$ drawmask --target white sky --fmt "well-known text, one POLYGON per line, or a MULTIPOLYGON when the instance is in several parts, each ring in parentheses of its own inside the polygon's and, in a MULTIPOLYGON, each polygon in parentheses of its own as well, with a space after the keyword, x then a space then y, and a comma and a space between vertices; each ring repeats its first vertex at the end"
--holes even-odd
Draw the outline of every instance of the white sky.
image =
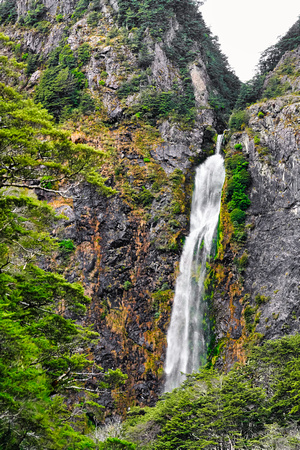
POLYGON ((211 30, 214 35, 218 36, 222 51, 228 58, 229 63, 234 70, 237 76, 243 81, 247 81, 252 78, 261 53, 270 46, 276 43, 278 37, 283 36, 296 21, 300 13, 300 0, 252 0, 248 1, 244 0, 206 0, 204 5, 199 7, 206 24, 211 30))

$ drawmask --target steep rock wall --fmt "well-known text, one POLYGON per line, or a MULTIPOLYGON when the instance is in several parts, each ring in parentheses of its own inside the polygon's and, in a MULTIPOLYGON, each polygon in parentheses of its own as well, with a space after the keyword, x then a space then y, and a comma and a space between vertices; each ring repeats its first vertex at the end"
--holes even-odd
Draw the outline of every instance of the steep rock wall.
POLYGON ((300 248, 299 231, 300 212, 299 207, 300 194, 299 185, 300 132, 300 97, 295 94, 260 102, 248 108, 249 121, 245 131, 233 134, 230 140, 226 151, 234 154, 236 145, 242 144, 243 152, 249 162, 248 169, 251 176, 251 184, 248 193, 251 203, 246 215, 245 235, 239 240, 233 238, 233 228, 230 222, 224 192, 221 219, 223 253, 221 250, 215 268, 215 279, 214 306, 216 314, 216 334, 221 356, 217 364, 229 368, 235 360, 245 361, 245 343, 259 339, 273 339, 284 335, 299 332, 300 265, 299 252, 300 248))
MULTIPOLYGON (((52 23, 48 33, 42 33, 36 28, 8 26, 2 30, 21 46, 20 52, 43 55, 43 62, 60 45, 68 45, 75 55, 81 44, 90 44, 91 58, 80 70, 86 75, 89 92, 96 101, 98 112, 89 116, 70 120, 65 126, 71 131, 73 142, 89 143, 105 153, 101 174, 107 178, 107 184, 116 189, 116 195, 108 198, 87 184, 71 186, 73 201, 40 195, 45 198, 65 217, 51 233, 60 241, 71 239, 77 249, 71 253, 58 252, 49 265, 66 277, 69 282, 81 281, 92 300, 86 316, 82 318, 82 323, 91 325, 99 334, 99 343, 90 349, 91 357, 106 370, 119 367, 129 378, 123 392, 105 392, 99 400, 108 410, 113 410, 116 404, 121 413, 136 402, 142 405, 153 405, 161 391, 166 343, 166 333, 171 311, 176 274, 184 237, 187 232, 194 167, 214 149, 215 128, 217 124, 215 113, 208 101, 213 85, 208 75, 199 44, 194 46, 195 59, 188 67, 195 99, 195 119, 188 124, 175 119, 165 118, 148 123, 127 111, 141 101, 142 94, 154 84, 157 92, 168 92, 176 82, 183 91, 183 83, 179 67, 166 55, 165 46, 172 43, 181 27, 175 17, 171 19, 163 42, 156 40, 146 31, 143 41, 151 60, 147 70, 141 72, 140 54, 132 50, 136 32, 126 33, 116 24, 117 3, 99 2, 97 9, 102 15, 96 26, 89 26, 86 14, 74 23, 56 22, 55 14, 63 14, 68 21, 76 9, 77 2, 46 2, 47 12, 45 18, 52 23), (143 74, 143 81, 137 91, 122 98, 119 94, 120 87, 143 74)), ((45 68, 44 63, 27 80, 24 74, 24 89, 33 94, 43 75, 45 68)), ((18 13, 24 16, 30 7, 26 2, 18 1, 18 13)))
MULTIPOLYGON (((86 91, 95 99, 96 111, 88 116, 73 117, 64 125, 72 132, 72 140, 90 144, 104 152, 105 156, 101 172, 107 179, 106 183, 116 189, 116 194, 108 199, 89 185, 72 186, 73 201, 46 197, 58 211, 67 217, 52 231, 57 240, 71 239, 77 248, 72 254, 58 253, 50 264, 70 281, 81 281, 92 300, 86 317, 81 322, 93 325, 100 335, 99 344, 91 349, 91 358, 106 369, 119 367, 130 376, 123 394, 105 394, 100 400, 109 410, 116 400, 121 412, 136 401, 143 405, 154 403, 161 389, 166 340, 166 332, 169 320, 179 259, 184 237, 187 233, 194 171, 196 165, 214 151, 216 130, 220 125, 210 101, 212 96, 220 111, 224 107, 218 99, 218 90, 208 73, 209 66, 202 42, 193 42, 189 52, 191 56, 186 67, 174 57, 173 42, 179 47, 186 38, 182 25, 176 16, 170 18, 163 37, 157 39, 146 29, 141 39, 136 27, 129 31, 117 22, 118 1, 91 2, 83 13, 78 13, 79 2, 57 1, 44 2, 47 10, 41 20, 43 26, 9 25, 2 29, 19 45, 18 53, 20 60, 28 54, 40 57, 36 70, 27 77, 24 72, 22 89, 33 95, 45 72, 49 56, 54 49, 68 47, 76 57, 82 43, 90 46, 90 58, 80 68, 87 81, 86 91), (189 121, 184 121, 178 112, 171 111, 158 117, 145 118, 140 114, 149 107, 143 104, 144 96, 163 93, 170 96, 174 89, 179 96, 185 96, 186 85, 190 88, 189 95, 194 101, 189 121), (128 94, 120 95, 120 89, 131 85, 140 80, 128 94), (97 23, 92 25, 87 18, 92 11, 98 14, 97 23)), ((22 0, 17 0, 18 16, 24 18, 32 6, 22 0)))

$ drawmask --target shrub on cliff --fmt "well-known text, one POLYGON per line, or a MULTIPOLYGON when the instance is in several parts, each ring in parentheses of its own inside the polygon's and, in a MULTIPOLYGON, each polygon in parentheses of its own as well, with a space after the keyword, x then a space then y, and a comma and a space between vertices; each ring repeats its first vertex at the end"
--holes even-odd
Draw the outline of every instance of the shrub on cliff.
POLYGON ((226 174, 225 192, 226 196, 225 198, 230 215, 230 219, 234 227, 234 239, 239 242, 245 239, 244 227, 246 215, 245 211, 251 203, 246 192, 251 182, 251 178, 249 173, 247 170, 248 162, 242 152, 242 144, 239 143, 234 146, 234 150, 227 152, 225 160, 226 174))
POLYGON ((27 13, 23 18, 23 22, 25 26, 37 26, 38 22, 40 22, 43 18, 47 10, 46 6, 39 0, 37 0, 31 4, 31 8, 27 11, 27 13))
POLYGON ((2 24, 15 23, 17 19, 17 9, 16 0, 6 0, 0 3, 0 24, 2 24))
POLYGON ((239 225, 243 223, 245 220, 245 212, 242 210, 238 208, 235 208, 230 214, 230 218, 233 224, 236 223, 239 225))
POLYGON ((75 109, 81 113, 85 114, 89 114, 94 111, 95 105, 93 100, 89 93, 84 91, 87 87, 87 80, 85 74, 79 69, 89 61, 91 53, 91 47, 87 44, 82 44, 78 49, 77 56, 74 54, 69 45, 59 46, 50 53, 48 60, 48 67, 43 73, 39 83, 35 89, 34 98, 36 102, 40 102, 57 120, 69 117, 75 109))
POLYGON ((247 111, 236 111, 232 113, 232 114, 229 121, 229 128, 235 131, 239 131, 243 129, 248 123, 249 119, 247 111))

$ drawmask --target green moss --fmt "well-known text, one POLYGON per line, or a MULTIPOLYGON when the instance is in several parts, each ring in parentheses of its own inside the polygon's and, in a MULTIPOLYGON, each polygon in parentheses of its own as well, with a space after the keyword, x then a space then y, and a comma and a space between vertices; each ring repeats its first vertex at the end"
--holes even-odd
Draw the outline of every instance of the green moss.
POLYGON ((244 227, 246 214, 245 212, 250 204, 250 200, 246 192, 250 184, 251 180, 249 172, 247 170, 248 164, 249 164, 244 155, 240 150, 242 149, 242 144, 235 144, 234 148, 235 152, 231 151, 227 152, 225 160, 226 175, 227 179, 226 186, 226 194, 225 199, 227 203, 231 221, 234 225, 235 237, 236 241, 243 241, 245 236, 244 231, 244 227))
POLYGON ((132 284, 131 282, 127 280, 127 282, 126 280, 123 286, 123 289, 126 291, 128 291, 130 288, 131 290, 132 284))
POLYGON ((59 247, 61 250, 63 254, 67 254, 72 252, 75 251, 76 247, 73 241, 69 239, 64 239, 66 240, 62 240, 59 244, 59 247))
POLYGON ((244 310, 245 325, 248 332, 251 333, 253 330, 254 332, 255 324, 255 320, 254 320, 257 309, 252 307, 249 305, 247 305, 244 310))
POLYGON ((269 301, 270 299, 271 298, 263 295, 258 294, 258 295, 255 296, 255 301, 256 305, 260 306, 265 303, 269 301))

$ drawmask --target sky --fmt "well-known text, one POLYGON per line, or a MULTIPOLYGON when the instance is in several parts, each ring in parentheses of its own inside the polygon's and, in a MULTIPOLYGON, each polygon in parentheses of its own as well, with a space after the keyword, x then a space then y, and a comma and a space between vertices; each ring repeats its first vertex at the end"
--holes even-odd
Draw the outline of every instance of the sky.
POLYGON ((299 0, 253 0, 249 1, 243 0, 205 0, 204 5, 200 7, 205 23, 211 30, 214 35, 218 36, 222 52, 227 56, 230 65, 240 79, 244 82, 250 80, 255 73, 255 67, 257 64, 261 53, 270 46, 275 44, 279 37, 284 35, 295 22, 300 14, 300 4, 299 0))

